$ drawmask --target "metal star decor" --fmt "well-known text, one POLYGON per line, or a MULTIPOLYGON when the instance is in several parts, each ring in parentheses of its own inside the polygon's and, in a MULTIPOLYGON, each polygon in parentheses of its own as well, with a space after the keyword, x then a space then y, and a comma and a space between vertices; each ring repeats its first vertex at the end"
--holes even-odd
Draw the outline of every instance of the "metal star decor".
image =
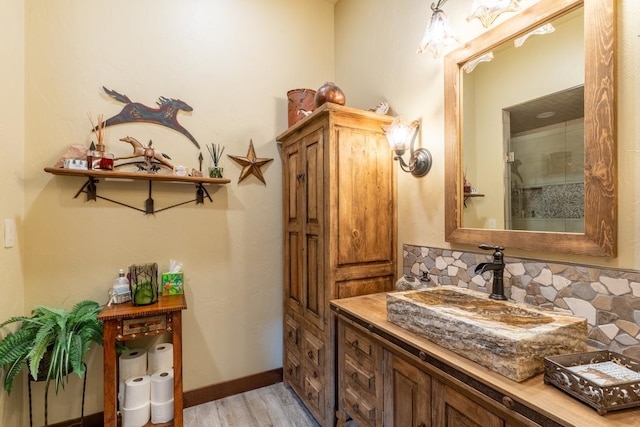
POLYGON ((250 141, 248 152, 246 157, 227 155, 233 160, 243 167, 239 179, 238 183, 242 182, 246 177, 252 174, 256 176, 261 181, 266 185, 264 177, 260 168, 274 159, 270 158, 257 158, 255 152, 252 140, 250 141))

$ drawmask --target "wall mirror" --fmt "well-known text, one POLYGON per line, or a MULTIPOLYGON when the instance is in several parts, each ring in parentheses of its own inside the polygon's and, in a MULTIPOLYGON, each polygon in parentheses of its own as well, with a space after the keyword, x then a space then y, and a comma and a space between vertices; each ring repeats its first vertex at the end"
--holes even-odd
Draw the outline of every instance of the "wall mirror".
POLYGON ((614 74, 615 38, 615 0, 542 0, 447 55, 445 59, 445 136, 446 140, 445 193, 445 241, 472 245, 487 243, 513 248, 601 256, 616 256, 617 223, 614 74), (553 32, 544 35, 547 24, 552 24, 553 32))

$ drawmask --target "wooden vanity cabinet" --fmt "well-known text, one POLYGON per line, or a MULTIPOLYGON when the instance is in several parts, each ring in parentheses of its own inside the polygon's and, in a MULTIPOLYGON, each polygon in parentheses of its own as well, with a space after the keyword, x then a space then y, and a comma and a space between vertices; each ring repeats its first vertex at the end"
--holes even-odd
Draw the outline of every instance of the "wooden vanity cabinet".
MULTIPOLYGON (((335 320, 329 309, 329 300, 391 290, 394 288, 397 257, 395 200, 396 196, 396 179, 393 156, 381 126, 390 124, 392 117, 327 103, 277 137, 281 147, 283 178, 283 308, 283 375, 285 385, 290 386, 321 425, 332 426, 335 422, 335 345, 335 320)), ((374 407, 358 406, 367 417, 380 418, 374 407)), ((350 372, 360 381, 368 381, 360 373, 350 372)), ((361 394, 366 388, 363 382, 356 391, 361 394)))
POLYGON ((525 427, 539 426, 535 423, 521 420, 516 416, 492 407, 472 392, 421 361, 387 345, 369 333, 366 329, 339 318, 338 325, 338 426, 365 427, 383 426, 388 427, 525 427))
POLYGON ((388 321, 386 305, 387 293, 378 293, 331 301, 329 306, 338 319, 336 340, 338 367, 337 385, 339 426, 453 427, 468 426, 534 427, 597 426, 618 427, 639 426, 640 408, 635 408, 613 411, 601 416, 592 408, 561 390, 544 382, 542 373, 521 382, 513 381, 443 347, 432 341, 388 321), (364 417, 375 413, 375 417, 364 417))

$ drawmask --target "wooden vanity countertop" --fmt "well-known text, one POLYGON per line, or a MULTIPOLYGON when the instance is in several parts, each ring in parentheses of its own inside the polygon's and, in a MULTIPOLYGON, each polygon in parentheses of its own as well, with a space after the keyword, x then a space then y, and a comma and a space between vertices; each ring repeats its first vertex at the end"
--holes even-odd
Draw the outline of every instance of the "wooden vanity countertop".
POLYGON ((624 409, 610 412, 603 416, 598 415, 596 410, 551 385, 544 384, 542 373, 522 382, 516 382, 491 371, 432 342, 387 321, 386 310, 386 292, 330 301, 333 312, 355 318, 371 326, 368 330, 381 331, 373 335, 385 342, 384 334, 419 348, 429 356, 477 380, 506 395, 550 419, 567 426, 583 427, 587 426, 594 427, 640 426, 640 408, 624 409))

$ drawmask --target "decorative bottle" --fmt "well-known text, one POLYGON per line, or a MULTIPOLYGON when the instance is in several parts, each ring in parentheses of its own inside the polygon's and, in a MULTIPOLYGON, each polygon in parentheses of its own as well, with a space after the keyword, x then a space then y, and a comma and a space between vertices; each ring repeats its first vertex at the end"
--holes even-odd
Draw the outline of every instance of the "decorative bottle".
POLYGON ((131 295, 129 281, 125 275, 124 269, 120 269, 118 276, 114 281, 113 286, 111 290, 111 300, 116 303, 122 303, 131 300, 131 295))

